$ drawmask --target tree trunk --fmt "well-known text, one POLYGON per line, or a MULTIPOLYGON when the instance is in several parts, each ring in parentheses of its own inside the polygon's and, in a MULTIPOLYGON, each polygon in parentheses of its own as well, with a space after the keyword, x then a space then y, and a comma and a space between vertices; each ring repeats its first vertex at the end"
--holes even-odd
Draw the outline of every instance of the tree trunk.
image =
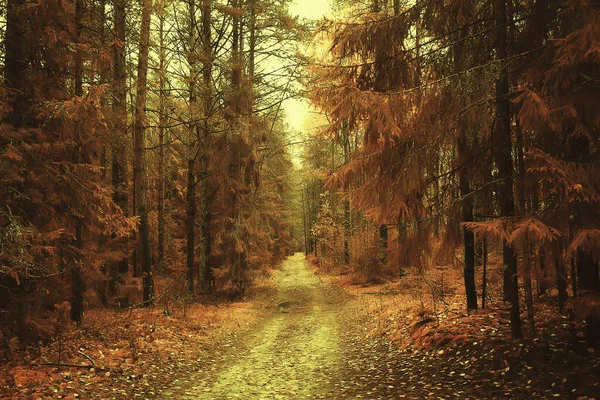
MULTIPOLYGON (((507 59, 508 50, 507 35, 507 5, 506 0, 494 0, 494 9, 496 36, 496 56, 500 64, 500 71, 496 83, 496 122, 493 131, 493 155, 495 164, 498 171, 498 179, 502 182, 498 183, 498 197, 500 205, 500 217, 514 217, 513 172, 512 149, 509 89, 509 77, 507 59)), ((510 313, 511 331, 513 338, 521 338, 522 334, 519 305, 517 267, 517 260, 512 248, 504 238, 503 243, 503 262, 505 270, 505 276, 508 292, 508 299, 511 305, 510 313)))
MULTIPOLYGON (((75 246, 78 250, 75 262, 71 272, 72 285, 71 290, 71 320, 77 323, 81 323, 83 319, 83 309, 84 283, 81 267, 81 252, 83 248, 83 218, 79 215, 74 217, 76 219, 75 226, 75 246)), ((81 98, 83 94, 83 59, 80 48, 77 48, 74 59, 74 96, 81 98)), ((75 7, 75 44, 80 44, 81 40, 83 5, 83 0, 76 0, 75 7)), ((76 120, 74 129, 76 145, 76 163, 81 165, 82 159, 82 142, 80 122, 76 120)), ((79 214, 82 214, 82 204, 78 204, 79 214)))
MULTIPOLYGON (((241 77, 239 52, 240 24, 240 17, 236 11, 232 18, 232 57, 231 80, 231 85, 234 91, 239 91, 239 85, 241 81, 241 77)), ((238 102, 234 100, 234 107, 233 112, 235 113, 239 112, 238 102)), ((232 7, 237 8, 240 0, 232 0, 232 7)), ((237 99, 240 93, 234 93, 233 97, 237 99)))
MULTIPOLYGON (((343 226, 344 228, 344 240, 343 244, 344 248, 344 265, 348 266, 350 262, 350 254, 349 243, 351 235, 351 216, 349 200, 347 197, 343 202, 344 214, 343 226)), ((343 140, 344 164, 347 164, 350 160, 350 148, 348 126, 348 122, 344 120, 341 138, 343 140)), ((349 189, 348 182, 344 182, 344 191, 346 196, 348 196, 349 189)))
POLYGON ((548 290, 548 281, 547 283, 548 275, 546 263, 546 254, 543 248, 540 248, 538 257, 539 263, 539 267, 540 275, 538 279, 538 298, 546 294, 548 290))
POLYGON ((488 256, 487 243, 487 239, 484 238, 482 242, 482 258, 483 256, 482 265, 482 292, 481 307, 483 310, 486 306, 487 288, 487 268, 488 256))
POLYGON ((166 59, 164 43, 164 36, 165 16, 160 14, 159 21, 159 99, 158 134, 158 172, 157 195, 157 250, 158 254, 157 267, 159 272, 164 272, 165 250, 165 155, 165 136, 166 114, 166 94, 165 89, 166 59))
MULTIPOLYGON (((470 157, 471 159, 467 135, 468 125, 463 117, 459 119, 457 126, 457 146, 459 169, 458 169, 460 193, 462 208, 462 222, 471 222, 474 220, 473 211, 473 201, 471 195, 469 169, 470 157)), ((464 266, 463 270, 467 310, 473 310, 478 308, 475 280, 475 240, 474 233, 463 226, 464 266)), ((464 43, 463 38, 468 34, 467 29, 461 29, 457 43, 454 47, 454 74, 460 74, 464 67, 463 50, 464 43)))
POLYGON ((195 263, 195 232, 196 210, 196 190, 195 161, 193 159, 188 160, 187 181, 187 186, 186 201, 187 205, 186 216, 186 254, 187 276, 187 292, 188 296, 192 296, 194 293, 195 263))
POLYGON ((199 293, 208 293, 212 291, 214 281, 211 264, 212 238, 211 234, 213 189, 210 183, 210 153, 211 145, 210 122, 212 98, 212 86, 211 82, 212 72, 211 15, 212 0, 203 0, 202 7, 202 33, 203 55, 202 75, 203 87, 203 99, 204 117, 202 131, 202 184, 200 225, 201 231, 201 247, 202 255, 199 268, 199 282, 198 289, 199 293))
MULTIPOLYGON (((128 200, 126 149, 126 145, 128 141, 127 128, 127 80, 125 50, 126 30, 126 0, 114 0, 114 31, 115 39, 120 44, 112 47, 116 50, 114 56, 113 99, 112 109, 114 114, 113 131, 111 178, 113 189, 113 201, 120 207, 124 214, 128 214, 128 200)), ((111 281, 115 282, 117 273, 127 273, 129 268, 129 261, 126 257, 116 265, 116 272, 114 267, 110 266, 112 271, 108 271, 111 281)))
POLYGON ((584 290, 596 292, 600 292, 600 279, 598 266, 598 262, 595 260, 593 255, 580 249, 576 252, 577 262, 576 260, 577 277, 577 286, 579 290, 584 290))
POLYGON ((250 4, 250 12, 249 41, 248 64, 248 76, 250 80, 252 86, 254 87, 255 62, 256 40, 256 16, 256 0, 249 0, 250 4))
MULTIPOLYGON (((187 277, 187 294, 191 297, 194 293, 194 282, 196 273, 195 256, 195 230, 197 209, 196 196, 197 177, 196 170, 196 166, 198 154, 198 125, 193 116, 194 121, 190 122, 189 131, 191 146, 188 162, 187 170, 186 209, 186 255, 187 277)), ((188 4, 189 24, 187 61, 189 68, 189 107, 194 108, 197 102, 197 89, 196 91, 197 68, 196 61, 198 57, 197 40, 197 25, 195 1, 190 0, 188 4)))
MULTIPOLYGON (((99 46, 103 49, 106 45, 106 27, 108 26, 107 22, 106 7, 106 0, 98 0, 98 10, 93 9, 93 12, 98 14, 99 34, 99 46)), ((108 170, 108 163, 107 144, 105 141, 102 145, 100 160, 101 172, 101 179, 102 183, 106 183, 106 179, 108 170)), ((99 74, 98 84, 105 85, 107 82, 107 71, 103 68, 99 74)), ((104 109, 107 105, 107 97, 103 96, 101 103, 104 109)), ((91 80, 94 81, 96 72, 94 69, 92 72, 91 80)))
POLYGON ((147 179, 145 167, 145 128, 147 85, 148 59, 151 12, 151 0, 142 0, 142 11, 138 63, 137 91, 134 136, 134 163, 136 211, 140 219, 139 232, 139 244, 143 285, 143 299, 145 307, 154 305, 154 287, 150 243, 147 198, 147 179))
POLYGON ((23 126, 28 106, 28 92, 25 82, 25 75, 27 67, 26 57, 24 53, 25 31, 26 24, 23 16, 25 0, 7 0, 6 7, 6 22, 4 46, 5 46, 5 53, 4 72, 5 84, 11 95, 11 104, 12 111, 9 115, 8 122, 16 128, 23 126))
POLYGON ((567 299, 567 280, 565 268, 561 258, 562 251, 562 247, 560 239, 555 246, 554 259, 555 270, 556 276, 556 281, 558 292, 558 302, 559 310, 562 314, 564 312, 567 299))
POLYGON ((385 224, 381 224, 379 227, 379 247, 380 251, 379 258, 381 263, 383 264, 385 263, 387 258, 388 238, 388 226, 385 224))
MULTIPOLYGON (((537 337, 535 325, 535 314, 533 306, 532 268, 530 245, 527 235, 525 233, 523 256, 523 263, 525 276, 524 279, 524 286, 528 319, 532 337, 537 337)), ((528 211, 526 205, 525 171, 524 154, 524 143, 522 131, 520 125, 517 120, 516 127, 516 142, 517 150, 518 172, 518 194, 519 212, 522 218, 528 215, 528 211)))
POLYGON ((524 283, 524 287, 526 302, 527 313, 532 337, 536 338, 537 334, 535 324, 535 314, 533 306, 533 293, 531 273, 531 268, 530 245, 526 235, 524 246, 524 253, 523 251, 525 274, 524 283))
POLYGON ((71 311, 70 315, 73 322, 80 324, 83 319, 83 307, 84 285, 83 275, 81 269, 80 265, 73 265, 71 272, 71 286, 71 311))

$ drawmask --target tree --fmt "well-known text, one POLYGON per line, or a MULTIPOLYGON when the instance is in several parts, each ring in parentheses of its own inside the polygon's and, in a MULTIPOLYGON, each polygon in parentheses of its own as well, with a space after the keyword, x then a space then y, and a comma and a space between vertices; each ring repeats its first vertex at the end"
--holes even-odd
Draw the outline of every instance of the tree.
POLYGON ((147 197, 147 179, 145 161, 146 100, 147 90, 148 55, 150 34, 151 0, 143 0, 138 60, 137 91, 135 113, 134 136, 134 188, 136 207, 136 213, 140 220, 139 231, 139 246, 140 250, 143 282, 143 301, 146 306, 153 306, 154 290, 154 284, 152 266, 152 258, 150 246, 147 197))
MULTIPOLYGON (((199 285, 198 290, 202 293, 207 293, 211 291, 214 279, 211 264, 212 240, 211 228, 212 222, 212 202, 215 190, 209 178, 211 159, 210 154, 211 148, 211 128, 210 117, 213 112, 212 108, 214 103, 211 78, 213 57, 211 37, 211 12, 212 2, 209 0, 203 0, 202 17, 202 34, 203 56, 202 60, 203 104, 204 116, 202 130, 202 141, 203 149, 201 162, 202 168, 202 177, 201 214, 200 218, 201 222, 201 243, 202 253, 201 262, 199 270, 199 285)), ((252 57, 250 62, 253 63, 252 57)))

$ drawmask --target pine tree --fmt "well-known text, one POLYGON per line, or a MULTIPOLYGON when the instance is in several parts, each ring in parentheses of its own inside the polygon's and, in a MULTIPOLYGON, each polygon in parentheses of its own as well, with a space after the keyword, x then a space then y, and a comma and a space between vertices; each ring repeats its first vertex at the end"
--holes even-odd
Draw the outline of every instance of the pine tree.
POLYGON ((152 267, 152 256, 150 246, 147 189, 148 188, 145 156, 146 106, 148 59, 150 31, 151 7, 151 0, 143 0, 138 60, 137 89, 134 131, 134 189, 136 205, 136 213, 140 220, 139 231, 139 245, 143 278, 143 301, 146 306, 154 305, 154 281, 152 267))

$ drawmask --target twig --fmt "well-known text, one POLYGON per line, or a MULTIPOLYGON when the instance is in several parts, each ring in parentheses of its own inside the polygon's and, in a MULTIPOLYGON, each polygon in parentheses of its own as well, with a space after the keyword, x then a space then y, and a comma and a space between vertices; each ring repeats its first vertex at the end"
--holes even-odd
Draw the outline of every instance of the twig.
POLYGON ((32 363, 31 366, 49 366, 64 367, 83 368, 87 368, 91 369, 96 367, 96 365, 86 364, 75 364, 55 363, 32 363))
POLYGON ((134 304, 129 307, 124 309, 124 311, 130 311, 134 309, 134 308, 138 308, 147 304, 152 304, 155 300, 160 298, 170 291, 171 291, 172 287, 169 287, 164 291, 160 294, 149 299, 136 304, 134 304))
POLYGON ((96 364, 94 360, 88 355, 82 351, 81 350, 77 351, 86 358, 95 366, 96 366, 96 364))

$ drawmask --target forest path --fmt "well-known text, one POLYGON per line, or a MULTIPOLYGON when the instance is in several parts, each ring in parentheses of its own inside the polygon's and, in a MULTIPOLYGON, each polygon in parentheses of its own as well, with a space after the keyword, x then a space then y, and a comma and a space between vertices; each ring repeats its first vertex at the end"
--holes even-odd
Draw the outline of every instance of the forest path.
MULTIPOLYGON (((365 306, 365 298, 351 295, 344 289, 317 276, 300 252, 286 259, 280 271, 271 278, 269 292, 271 296, 252 300, 256 307, 264 310, 263 317, 250 329, 208 351, 208 355, 197 361, 193 367, 175 381, 171 389, 161 393, 164 399, 174 398, 187 400, 256 399, 423 399, 482 398, 474 387, 468 364, 461 368, 451 359, 444 361, 427 357, 418 352, 401 350, 383 336, 370 337, 368 332, 373 330, 375 321, 365 306)), ((497 398, 500 391, 488 398, 497 398)))
MULTIPOLYGON (((497 354, 494 347, 489 347, 479 340, 467 345, 423 352, 409 347, 402 349, 384 334, 379 334, 383 321, 370 303, 381 301, 378 296, 351 295, 348 291, 315 274, 302 254, 296 254, 285 261, 281 270, 272 276, 263 296, 249 301, 252 306, 262 310, 261 316, 251 327, 212 346, 208 344, 200 358, 184 363, 171 387, 161 392, 160 398, 192 400, 247 399, 495 399, 505 398, 518 399, 561 397, 557 385, 537 389, 529 385, 535 377, 526 377, 532 367, 524 363, 521 370, 505 367, 505 355, 497 354)), ((568 388, 561 388, 562 393, 573 394, 568 388)))
POLYGON ((210 366, 199 366, 199 371, 190 377, 183 393, 170 393, 182 399, 229 399, 233 398, 258 399, 331 398, 328 394, 335 386, 334 382, 339 380, 340 344, 336 309, 340 307, 344 297, 339 289, 325 285, 308 266, 302 253, 298 253, 286 260, 280 272, 272 278, 277 293, 262 305, 270 310, 259 326, 234 342, 230 349, 214 356, 210 366))

